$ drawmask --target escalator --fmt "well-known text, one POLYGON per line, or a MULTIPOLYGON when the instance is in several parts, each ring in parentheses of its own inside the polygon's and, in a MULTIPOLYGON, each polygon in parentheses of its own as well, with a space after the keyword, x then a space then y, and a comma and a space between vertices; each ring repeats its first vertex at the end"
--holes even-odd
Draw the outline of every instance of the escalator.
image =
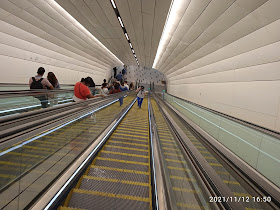
POLYGON ((8 209, 17 209, 14 201, 18 193, 31 190, 36 191, 36 193, 31 194, 27 192, 28 198, 21 202, 21 206, 29 205, 27 204, 50 184, 51 180, 56 178, 70 164, 79 156, 116 117, 135 97, 127 96, 124 100, 123 107, 117 102, 100 110, 68 124, 67 125, 61 124, 51 129, 38 134, 18 143, 6 148, 0 152, 0 209, 5 207, 8 209), (7 195, 9 199, 2 199, 6 197, 7 195), (12 196, 9 195, 12 191, 12 196))
POLYGON ((68 195, 63 205, 59 209, 69 209, 73 208, 84 209, 131 209, 135 208, 142 209, 152 209, 151 177, 149 141, 147 100, 144 100, 143 105, 140 110, 135 103, 134 105, 99 152, 82 177, 68 195))
POLYGON ((56 130, 41 136, 33 137, 19 144, 0 152, 0 164, 1 169, 0 176, 0 209, 52 209, 56 208, 64 210, 69 209, 179 209, 245 209, 249 210, 266 209, 252 200, 253 195, 243 188, 243 183, 240 183, 217 157, 211 154, 207 146, 202 143, 200 138, 175 114, 164 104, 157 100, 145 98, 141 109, 138 108, 136 103, 132 106, 135 96, 127 96, 122 107, 116 102, 96 112, 62 127, 58 126, 56 130), (174 121, 187 137, 204 159, 206 164, 212 169, 222 184, 215 186, 215 180, 205 179, 205 175, 197 165, 180 138, 180 133, 175 130, 170 119, 174 121), (210 197, 217 197, 230 195, 234 199, 242 198, 238 201, 226 202, 211 201, 210 197), (92 155, 86 155, 78 169, 71 172, 67 179, 63 178, 69 168, 75 165, 85 153, 92 155), (16 184, 19 198, 13 198, 9 201, 5 199, 12 195, 9 187, 16 184), (57 186, 55 194, 47 193, 57 186), (219 187, 222 185, 229 191, 219 187), (161 203, 164 197, 166 203, 161 203), (38 204, 42 199, 44 204, 38 204), (162 182, 157 181, 162 178, 162 182))
POLYGON ((174 136, 162 114, 159 109, 158 105, 153 98, 151 101, 153 108, 156 123, 158 131, 159 139, 162 151, 163 151, 163 158, 166 164, 167 170, 167 177, 170 181, 172 188, 171 188, 173 192, 171 192, 174 196, 177 208, 182 209, 210 209, 208 202, 208 198, 207 200, 202 193, 202 191, 198 184, 194 175, 193 174, 188 162, 184 157, 183 152, 181 148, 176 141, 174 136))

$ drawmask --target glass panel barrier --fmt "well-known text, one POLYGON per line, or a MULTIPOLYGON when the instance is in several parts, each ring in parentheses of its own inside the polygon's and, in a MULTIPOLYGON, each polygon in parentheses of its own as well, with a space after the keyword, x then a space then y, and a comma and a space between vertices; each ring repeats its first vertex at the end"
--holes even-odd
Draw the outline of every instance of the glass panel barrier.
POLYGON ((280 188, 280 181, 279 177, 280 171, 280 139, 275 138, 259 131, 253 129, 221 116, 201 108, 185 101, 177 98, 165 93, 162 97, 170 104, 195 123, 208 133, 210 135, 242 159, 280 188))
MULTIPOLYGON (((128 96, 124 98, 123 106, 120 106, 118 101, 92 114, 88 114, 78 119, 65 123, 38 135, 30 138, 11 147, 2 149, 0 152, 0 209, 4 208, 11 209, 23 209, 53 181, 79 156, 114 119, 135 97, 128 96)), ((92 110, 97 109, 92 107, 92 110)))
POLYGON ((55 92, 57 93, 47 93, 34 96, 11 97, 8 97, 0 98, 0 116, 6 116, 33 110, 43 108, 55 106, 61 104, 69 103, 73 101, 73 92, 63 92, 59 93, 55 92))

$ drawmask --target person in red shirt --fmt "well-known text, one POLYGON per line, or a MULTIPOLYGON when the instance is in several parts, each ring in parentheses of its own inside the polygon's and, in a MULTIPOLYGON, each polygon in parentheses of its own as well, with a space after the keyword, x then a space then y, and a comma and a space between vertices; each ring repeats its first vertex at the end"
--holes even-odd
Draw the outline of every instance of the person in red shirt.
POLYGON ((102 95, 100 95, 96 96, 92 95, 90 89, 87 87, 90 86, 91 82, 89 77, 86 78, 82 78, 81 81, 76 83, 74 89, 74 94, 73 99, 75 102, 84 101, 88 99, 98 97, 102 95))

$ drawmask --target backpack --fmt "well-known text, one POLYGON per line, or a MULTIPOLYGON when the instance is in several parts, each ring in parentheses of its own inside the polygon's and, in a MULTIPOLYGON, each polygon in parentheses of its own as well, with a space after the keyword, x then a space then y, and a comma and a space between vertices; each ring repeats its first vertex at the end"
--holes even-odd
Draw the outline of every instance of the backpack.
POLYGON ((33 82, 31 84, 30 89, 43 89, 43 86, 41 82, 43 79, 42 77, 40 80, 36 81, 36 80, 33 76, 32 78, 33 82))
POLYGON ((125 69, 123 69, 122 72, 123 76, 126 72, 125 69))

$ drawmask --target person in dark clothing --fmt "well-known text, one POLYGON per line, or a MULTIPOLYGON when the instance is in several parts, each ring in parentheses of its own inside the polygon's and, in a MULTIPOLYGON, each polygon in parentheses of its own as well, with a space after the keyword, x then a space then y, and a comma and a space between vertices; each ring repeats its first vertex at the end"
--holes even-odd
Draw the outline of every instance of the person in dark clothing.
MULTIPOLYGON (((53 72, 49 72, 47 78, 54 88, 55 89, 59 89, 61 88, 59 83, 54 73, 53 72)), ((56 105, 58 104, 58 100, 57 99, 56 94, 49 94, 50 102, 50 106, 53 107, 51 106, 56 105)))
POLYGON ((123 78, 123 76, 121 72, 119 72, 119 73, 116 77, 116 79, 121 82, 122 82, 123 78))
POLYGON ((104 79, 102 85, 102 87, 107 87, 108 83, 107 85, 106 79, 104 79))
POLYGON ((90 87, 92 95, 95 95, 95 84, 92 78, 91 77, 87 77, 86 80, 87 78, 90 83, 89 87, 90 87))
MULTIPOLYGON (((113 87, 114 88, 110 90, 109 94, 112 94, 121 92, 120 86, 118 82, 115 82, 113 87)), ((119 97, 120 106, 122 106, 123 102, 123 97, 121 97, 120 99, 119 97)))
POLYGON ((117 72, 117 68, 115 67, 113 68, 114 74, 114 78, 116 78, 117 72))
MULTIPOLYGON (((38 74, 34 77, 32 77, 29 79, 29 83, 30 89, 47 89, 47 88, 51 90, 54 88, 52 84, 50 83, 48 79, 44 78, 43 79, 44 72, 45 74, 45 69, 43 67, 39 67, 37 73, 38 74)), ((33 96, 36 98, 39 100, 40 100, 42 108, 47 108, 48 106, 48 99, 47 95, 41 95, 37 96, 33 96)))

